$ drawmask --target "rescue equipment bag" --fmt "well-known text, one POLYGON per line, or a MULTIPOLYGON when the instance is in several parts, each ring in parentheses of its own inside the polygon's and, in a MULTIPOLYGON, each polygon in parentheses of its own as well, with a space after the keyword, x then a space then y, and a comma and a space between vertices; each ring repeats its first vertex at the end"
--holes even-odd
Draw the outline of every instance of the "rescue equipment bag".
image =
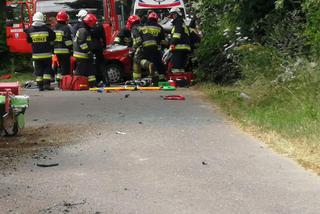
POLYGON ((89 89, 89 85, 88 78, 83 76, 68 75, 64 75, 61 81, 61 89, 64 90, 77 90, 75 91, 82 90, 87 90, 89 89))

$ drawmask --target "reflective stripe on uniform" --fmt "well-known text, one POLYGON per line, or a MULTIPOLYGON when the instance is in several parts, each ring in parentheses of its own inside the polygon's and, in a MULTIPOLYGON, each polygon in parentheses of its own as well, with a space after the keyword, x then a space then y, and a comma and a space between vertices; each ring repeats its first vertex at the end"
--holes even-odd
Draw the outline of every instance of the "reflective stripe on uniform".
POLYGON ((51 80, 51 75, 49 74, 44 74, 43 76, 43 80, 51 80))
POLYGON ((56 77, 57 80, 61 80, 62 78, 62 76, 59 72, 56 77))
POLYGON ((91 82, 96 81, 96 78, 93 74, 92 76, 88 76, 88 81, 91 82))
POLYGON ((51 58, 52 57, 52 53, 33 53, 32 56, 33 59, 42 59, 51 58))
POLYGON ((140 65, 144 68, 148 68, 148 67, 150 63, 148 60, 144 59, 142 59, 140 63, 140 65))
POLYGON ((84 50, 88 49, 89 48, 87 43, 84 43, 80 45, 80 48, 84 50))
POLYGON ((60 30, 54 30, 55 34, 56 34, 56 38, 55 41, 59 42, 63 41, 64 31, 60 30))
POLYGON ((73 56, 76 58, 81 58, 85 59, 89 58, 89 55, 86 53, 85 53, 74 51, 73 56))
POLYGON ((119 37, 116 37, 114 41, 116 43, 120 43, 121 41, 119 37))
POLYGON ((175 46, 175 50, 189 50, 190 52, 191 48, 190 45, 184 44, 178 44, 175 46))
POLYGON ((181 37, 181 34, 179 33, 174 33, 173 36, 173 38, 178 39, 182 38, 181 37))
POLYGON ((135 38, 133 38, 133 44, 135 45, 139 45, 142 41, 143 40, 139 37, 135 38))
POLYGON ((150 34, 154 36, 158 36, 161 32, 161 28, 156 26, 144 26, 140 28, 140 31, 144 34, 150 34))
POLYGON ((178 69, 172 68, 172 71, 170 72, 174 73, 178 73, 185 72, 185 69, 178 69))
POLYGON ((54 48, 54 54, 68 54, 69 53, 69 49, 65 48, 54 48))
POLYGON ((36 76, 36 82, 40 82, 43 81, 43 77, 41 76, 36 76))
POLYGON ((38 32, 34 32, 30 33, 30 37, 32 38, 32 42, 35 43, 40 43, 47 42, 47 38, 49 35, 50 34, 46 31, 40 31, 38 32))
POLYGON ((70 40, 66 40, 68 41, 65 41, 65 45, 68 46, 70 46, 74 43, 70 40))
POLYGON ((157 42, 154 40, 147 40, 149 41, 144 41, 143 44, 144 47, 155 46, 157 46, 157 42))

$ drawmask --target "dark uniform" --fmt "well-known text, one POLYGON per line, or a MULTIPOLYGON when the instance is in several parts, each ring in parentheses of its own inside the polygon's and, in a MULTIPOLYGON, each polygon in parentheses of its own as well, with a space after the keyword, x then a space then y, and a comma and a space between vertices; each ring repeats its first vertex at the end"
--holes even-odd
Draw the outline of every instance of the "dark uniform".
MULTIPOLYGON (((142 43, 142 56, 143 60, 141 62, 141 66, 145 69, 149 68, 150 64, 150 63, 154 64, 156 70, 159 74, 164 75, 165 73, 165 68, 162 62, 162 59, 160 51, 160 45, 164 43, 165 39, 165 36, 163 28, 155 21, 149 19, 145 25, 140 27, 139 30, 141 35, 142 43)), ((157 76, 156 74, 151 74, 152 76, 156 75, 157 76)))
POLYGON ((77 32, 82 23, 83 22, 76 22, 71 28, 72 37, 75 38, 77 32))
POLYGON ((93 52, 92 41, 92 37, 90 29, 85 23, 82 23, 79 28, 74 39, 73 46, 73 56, 75 57, 76 61, 76 70, 75 68, 76 75, 79 75, 88 77, 88 79, 90 87, 91 87, 95 86, 96 82, 95 72, 95 68, 93 64, 93 57, 92 50, 93 52))
POLYGON ((50 88, 50 84, 52 71, 52 43, 55 39, 55 33, 49 27, 44 24, 40 26, 33 26, 27 30, 27 41, 32 44, 32 58, 34 63, 34 67, 36 78, 36 80, 40 90, 43 90, 43 88, 48 89, 50 88))
POLYGON ((55 28, 54 31, 56 35, 56 38, 54 44, 54 53, 57 56, 59 64, 59 68, 58 73, 56 78, 58 82, 60 82, 62 78, 62 76, 70 74, 70 67, 71 67, 70 63, 70 59, 72 48, 72 39, 70 27, 67 24, 63 23, 58 23, 55 28))
POLYGON ((132 48, 132 53, 134 53, 133 60, 133 79, 136 80, 141 79, 142 75, 141 70, 141 65, 140 65, 142 58, 143 60, 142 51, 142 41, 141 34, 139 28, 141 27, 140 24, 134 24, 132 27, 131 31, 131 35, 133 43, 132 48))
POLYGON ((115 39, 114 43, 120 45, 126 45, 124 46, 132 47, 133 43, 131 35, 131 31, 125 27, 121 29, 121 30, 115 39))
POLYGON ((173 20, 172 25, 173 23, 173 28, 171 34, 171 46, 173 46, 171 62, 173 66, 172 67, 172 71, 173 73, 180 72, 185 72, 185 68, 188 61, 188 54, 189 56, 191 50, 190 43, 190 39, 189 35, 190 35, 188 27, 186 26, 182 17, 178 16, 177 18, 173 20))
POLYGON ((105 86, 109 86, 108 75, 106 75, 104 71, 105 65, 105 63, 103 53, 104 49, 106 46, 106 38, 103 26, 102 25, 98 25, 98 26, 92 29, 91 30, 92 34, 93 46, 93 52, 95 59, 94 63, 96 70, 96 79, 98 84, 101 80, 105 86))

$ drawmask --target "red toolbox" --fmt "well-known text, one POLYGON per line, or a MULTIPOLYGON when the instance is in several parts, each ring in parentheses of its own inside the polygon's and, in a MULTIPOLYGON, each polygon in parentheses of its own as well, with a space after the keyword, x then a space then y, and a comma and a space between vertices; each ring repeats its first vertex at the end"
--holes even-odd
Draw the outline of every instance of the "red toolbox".
POLYGON ((21 91, 21 86, 20 88, 19 82, 1 82, 0 85, 0 92, 5 92, 6 90, 10 90, 13 95, 20 95, 21 91))

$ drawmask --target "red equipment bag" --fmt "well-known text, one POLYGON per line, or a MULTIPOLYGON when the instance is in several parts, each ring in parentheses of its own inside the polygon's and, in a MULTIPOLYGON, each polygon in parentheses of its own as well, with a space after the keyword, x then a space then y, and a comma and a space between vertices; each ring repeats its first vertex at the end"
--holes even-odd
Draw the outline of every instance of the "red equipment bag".
POLYGON ((191 72, 181 72, 179 73, 168 73, 166 77, 168 81, 169 80, 171 80, 169 79, 176 81, 178 79, 183 79, 187 81, 189 85, 190 84, 191 84, 194 79, 194 74, 191 72))
POLYGON ((89 85, 88 78, 83 76, 78 76, 68 75, 64 75, 61 81, 61 89, 64 90, 87 90, 89 89, 89 85))
POLYGON ((13 95, 19 95, 21 90, 19 83, 20 82, 1 82, 0 85, 0 92, 7 92, 5 91, 10 90, 13 95))

